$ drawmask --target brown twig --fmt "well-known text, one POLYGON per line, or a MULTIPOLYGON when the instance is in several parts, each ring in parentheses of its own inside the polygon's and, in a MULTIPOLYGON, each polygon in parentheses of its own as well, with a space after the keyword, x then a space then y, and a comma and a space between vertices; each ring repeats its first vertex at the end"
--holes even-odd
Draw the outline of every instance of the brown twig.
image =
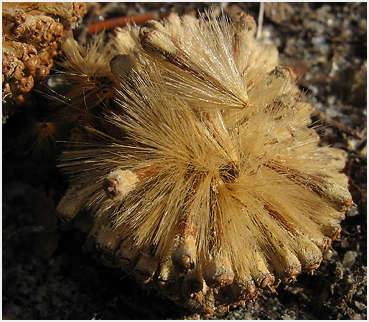
POLYGON ((115 28, 116 27, 123 26, 129 23, 141 24, 149 20, 155 19, 159 18, 157 14, 149 13, 147 14, 137 15, 129 17, 126 16, 113 18, 98 22, 91 24, 88 29, 89 33, 94 33, 115 28))
POLYGON ((323 112, 319 111, 315 111, 314 113, 314 117, 315 117, 320 121, 333 127, 341 131, 342 132, 347 134, 357 139, 362 140, 364 139, 362 135, 357 131, 353 129, 349 126, 347 126, 338 121, 337 121, 326 115, 323 112))

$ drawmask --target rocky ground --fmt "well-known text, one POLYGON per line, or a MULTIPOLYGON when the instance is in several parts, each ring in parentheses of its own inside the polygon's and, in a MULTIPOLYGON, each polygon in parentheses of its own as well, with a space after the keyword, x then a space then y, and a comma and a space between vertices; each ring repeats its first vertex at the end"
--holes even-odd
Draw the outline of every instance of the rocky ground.
MULTIPOLYGON (((255 301, 215 319, 367 319, 366 265, 367 261, 366 186, 366 112, 367 3, 329 3, 323 4, 309 3, 265 4, 263 25, 260 38, 274 44, 279 48, 281 64, 292 66, 298 77, 298 84, 312 100, 317 111, 314 120, 322 125, 320 132, 323 143, 342 148, 348 152, 349 159, 346 171, 350 177, 350 189, 357 206, 352 208, 343 222, 341 239, 333 243, 334 250, 327 253, 323 263, 313 276, 302 274, 293 285, 281 285, 277 290, 279 295, 265 294, 255 301)), ((131 278, 120 271, 104 267, 83 250, 84 235, 71 227, 58 225, 55 207, 67 187, 66 179, 52 166, 35 166, 19 147, 17 140, 25 126, 22 115, 32 113, 32 107, 28 107, 17 116, 10 118, 3 128, 3 218, 2 222, 3 232, 3 319, 201 319, 206 318, 178 307, 169 301, 147 293, 139 288, 131 278)), ((194 13, 210 6, 205 3, 139 3, 115 4, 91 5, 83 23, 76 32, 82 37, 84 28, 97 16, 109 17, 151 12, 158 13, 171 10, 181 13, 194 13)), ((214 9, 229 12, 238 6, 258 19, 260 3, 242 4, 216 3, 214 9)), ((36 95, 35 99, 39 105, 42 99, 36 95)))

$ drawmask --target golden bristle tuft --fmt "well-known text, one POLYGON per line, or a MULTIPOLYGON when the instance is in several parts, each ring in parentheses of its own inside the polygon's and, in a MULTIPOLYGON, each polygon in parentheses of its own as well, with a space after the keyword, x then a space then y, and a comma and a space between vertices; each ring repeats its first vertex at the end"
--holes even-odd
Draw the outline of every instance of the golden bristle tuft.
POLYGON ((108 64, 117 54, 109 41, 105 42, 106 37, 104 33, 94 35, 87 45, 79 45, 70 32, 61 45, 63 56, 62 66, 64 70, 60 77, 66 85, 67 91, 63 94, 68 102, 77 108, 84 109, 90 109, 102 102, 105 102, 113 96, 114 90, 117 86, 113 75, 108 64))
MULTIPOLYGON (((61 167, 71 176, 70 187, 57 207, 63 221, 70 221, 82 210, 94 215, 94 223, 88 238, 88 249, 98 253, 104 264, 121 268, 132 274, 144 288, 155 288, 179 304, 204 313, 224 312, 232 305, 242 304, 253 299, 263 290, 274 292, 280 282, 292 283, 302 271, 313 272, 319 265, 328 242, 337 236, 343 214, 353 202, 347 188, 347 178, 341 172, 346 157, 340 150, 319 147, 316 132, 309 127, 311 106, 304 101, 288 70, 278 66, 275 48, 267 54, 264 47, 254 39, 255 24, 252 18, 244 15, 232 24, 227 19, 217 20, 209 13, 198 19, 172 14, 162 23, 151 21, 140 28, 132 27, 118 33, 114 47, 122 49, 117 55, 105 57, 104 74, 111 73, 120 86, 113 94, 119 107, 106 107, 106 124, 94 133, 105 139, 96 144, 63 152, 61 167), (107 127, 114 127, 120 131, 110 131, 107 127)), ((77 62, 69 55, 70 70, 75 70, 84 64, 91 69, 88 52, 82 55, 80 47, 71 47, 68 52, 76 52, 77 62)), ((94 56, 106 49, 93 45, 90 50, 94 56)), ((96 73, 91 70, 84 75, 96 73)))

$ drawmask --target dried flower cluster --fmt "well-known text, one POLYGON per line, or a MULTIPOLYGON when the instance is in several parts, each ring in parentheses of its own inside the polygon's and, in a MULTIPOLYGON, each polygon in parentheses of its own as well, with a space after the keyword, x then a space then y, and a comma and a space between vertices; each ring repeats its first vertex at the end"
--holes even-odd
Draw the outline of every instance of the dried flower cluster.
POLYGON ((341 171, 345 163, 345 156, 342 150, 318 146, 319 137, 310 124, 311 107, 294 84, 293 73, 290 69, 278 66, 278 54, 275 48, 258 43, 254 37, 256 27, 253 18, 241 13, 231 22, 224 18, 217 20, 209 12, 199 19, 171 14, 162 22, 150 21, 140 28, 132 27, 119 31, 114 39, 105 44, 100 34, 86 50, 70 39, 64 43, 66 75, 76 84, 68 95, 67 116, 83 123, 84 135, 77 131, 69 150, 63 153, 61 166, 70 177, 70 186, 57 208, 63 221, 90 215, 93 220, 86 247, 96 253, 104 264, 122 269, 132 274, 144 288, 155 289, 177 303, 198 312, 223 313, 232 305, 240 305, 255 298, 263 290, 273 292, 281 281, 287 283, 293 282, 302 271, 313 272, 322 262, 322 254, 339 234, 341 220, 353 201, 347 189, 347 178, 341 171))
MULTIPOLYGON (((2 45, 2 81, 3 87, 2 94, 3 102, 10 103, 20 104, 24 102, 27 94, 33 87, 35 82, 44 80, 53 65, 53 58, 57 53, 60 46, 60 42, 66 30, 74 27, 81 19, 86 12, 86 4, 75 2, 56 3, 38 2, 13 2, 11 3, 2 3, 2 30, 3 34, 2 45)), ((9 111, 4 111, 6 116, 9 111)))

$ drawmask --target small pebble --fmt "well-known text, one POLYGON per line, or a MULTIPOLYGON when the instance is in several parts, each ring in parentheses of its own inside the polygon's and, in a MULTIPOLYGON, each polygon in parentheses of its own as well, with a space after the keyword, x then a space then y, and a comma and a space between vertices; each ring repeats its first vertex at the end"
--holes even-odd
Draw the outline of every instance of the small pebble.
POLYGON ((355 262, 356 261, 357 253, 358 252, 351 251, 347 251, 344 256, 343 262, 343 266, 347 268, 351 268, 355 262))
POLYGON ((357 206, 352 206, 347 210, 346 215, 348 217, 353 217, 359 214, 359 212, 357 206))
POLYGON ((329 260, 334 256, 332 255, 337 255, 337 252, 335 251, 333 251, 329 249, 330 250, 328 250, 325 252, 323 258, 324 256, 324 260, 329 260))

